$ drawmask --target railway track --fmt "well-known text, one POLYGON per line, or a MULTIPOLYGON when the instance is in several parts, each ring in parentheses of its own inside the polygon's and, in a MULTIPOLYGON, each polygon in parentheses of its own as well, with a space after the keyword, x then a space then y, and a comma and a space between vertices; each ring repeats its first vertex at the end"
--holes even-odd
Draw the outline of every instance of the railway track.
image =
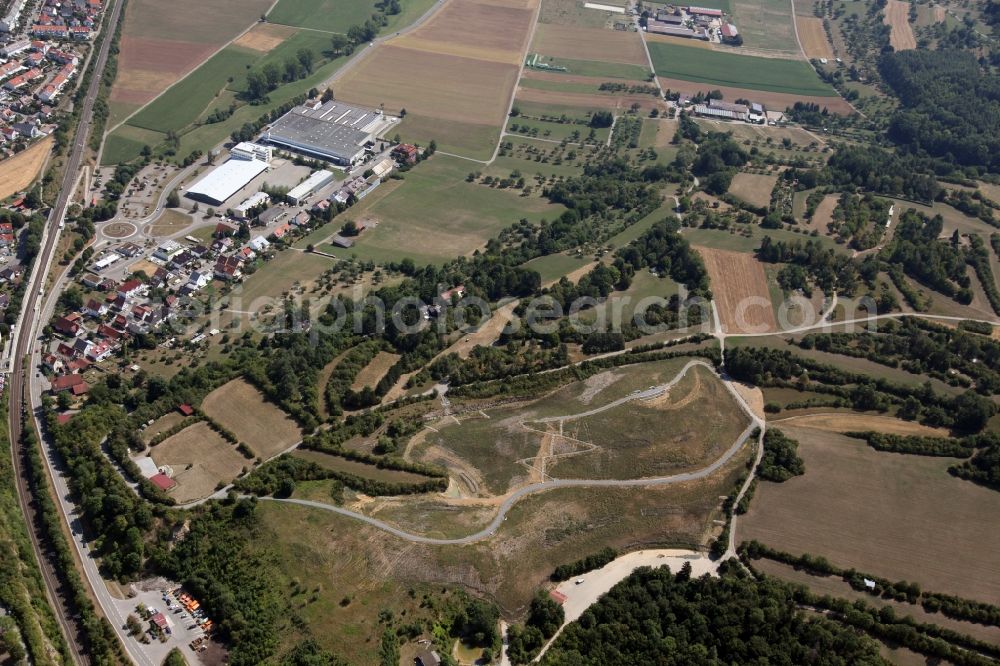
POLYGON ((94 105, 100 91, 102 75, 106 67, 115 30, 121 16, 122 4, 120 0, 113 4, 102 42, 94 64, 58 195, 48 217, 41 248, 34 261, 12 347, 8 409, 11 452, 18 498, 27 522, 33 548, 41 570, 48 598, 67 641, 74 663, 85 665, 91 663, 83 641, 84 631, 69 592, 62 581, 54 552, 45 539, 37 504, 32 495, 28 470, 24 463, 27 452, 21 440, 23 421, 33 417, 31 398, 29 394, 30 369, 24 361, 28 356, 40 324, 39 317, 43 300, 42 291, 59 237, 59 231, 79 175, 93 119, 94 105))

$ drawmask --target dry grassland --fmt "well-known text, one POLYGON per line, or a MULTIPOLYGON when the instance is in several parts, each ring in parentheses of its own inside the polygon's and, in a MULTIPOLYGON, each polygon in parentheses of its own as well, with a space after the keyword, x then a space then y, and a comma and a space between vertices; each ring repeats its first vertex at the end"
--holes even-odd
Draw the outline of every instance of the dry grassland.
POLYGON ((383 469, 376 466, 317 451, 307 450, 295 450, 291 456, 312 462, 325 469, 354 475, 359 477, 392 483, 419 483, 427 481, 429 477, 419 474, 397 470, 383 469))
POLYGON ((194 220, 191 216, 178 210, 172 209, 165 209, 155 223, 150 227, 148 232, 154 236, 167 236, 182 231, 193 224, 194 220))
POLYGON ((829 97, 807 96, 785 93, 748 89, 687 81, 663 77, 658 77, 660 83, 664 90, 668 89, 688 94, 695 94, 712 90, 718 90, 722 92, 725 100, 748 99, 762 104, 772 109, 782 110, 793 105, 797 101, 816 103, 821 109, 826 108, 830 113, 847 114, 853 113, 853 109, 847 101, 839 97, 829 97))
POLYGON ((357 391, 367 386, 374 388, 388 370, 400 359, 399 355, 384 351, 380 351, 372 360, 372 361, 359 372, 351 386, 352 390, 357 391))
POLYGON ((777 180, 777 175, 741 173, 735 175, 729 189, 729 193, 753 205, 762 208, 770 205, 771 193, 777 180))
POLYGON ((703 258, 710 277, 710 284, 723 330, 728 333, 760 333, 777 330, 777 326, 765 272, 761 263, 750 253, 736 252, 700 247, 696 247, 703 258))
POLYGON ((287 449, 301 440, 301 433, 295 422, 281 410, 266 400, 258 390, 243 379, 235 379, 211 392, 204 400, 201 406, 202 411, 212 419, 231 432, 242 442, 248 445, 256 455, 266 460, 287 449))
POLYGON ((782 431, 799 441, 799 453, 805 464, 805 474, 780 484, 761 483, 739 530, 743 540, 755 539, 779 550, 825 556, 841 567, 852 567, 894 580, 912 580, 928 589, 996 604, 1000 601, 1000 563, 995 556, 1000 548, 1000 530, 990 529, 990 517, 1000 513, 1000 493, 951 477, 946 470, 953 460, 877 452, 858 440, 813 429, 782 426, 782 431))
POLYGON ((948 429, 928 427, 915 422, 879 415, 846 412, 844 413, 823 413, 789 417, 773 421, 773 425, 786 424, 800 428, 807 428, 839 433, 869 430, 890 434, 907 436, 911 435, 929 437, 949 437, 948 429))
POLYGON ((260 52, 268 52, 275 48, 296 32, 295 28, 283 25, 265 23, 255 25, 252 29, 235 40, 232 44, 260 52))
POLYGON ((831 59, 835 57, 823 26, 823 22, 821 18, 796 16, 798 35, 804 52, 807 58, 824 58, 831 59))
POLYGON ((645 67, 649 67, 639 33, 604 29, 552 24, 538 24, 530 51, 553 57, 639 65, 645 67))
POLYGON ((10 158, 0 162, 0 199, 6 198, 18 192, 26 189, 38 176, 50 152, 54 140, 51 136, 44 138, 25 150, 10 158))
POLYGON ((840 196, 834 194, 825 196, 815 210, 811 221, 809 227, 824 233, 828 232, 828 226, 833 220, 833 214, 838 204, 840 196))
POLYGON ((901 0, 888 0, 884 11, 885 13, 884 23, 891 27, 890 38, 890 44, 895 51, 916 49, 916 40, 909 22, 909 12, 910 4, 901 0))
POLYGON ((185 418, 178 411, 172 411, 155 420, 151 425, 142 430, 141 435, 142 440, 148 444, 155 436, 179 424, 185 418))
POLYGON ((675 119, 668 119, 662 118, 658 121, 659 125, 654 148, 666 148, 672 146, 674 137, 679 125, 679 120, 675 119))
POLYGON ((173 471, 173 478, 178 484, 169 494, 180 503, 185 503, 206 497, 214 492, 220 482, 227 483, 234 479, 249 462, 230 444, 204 422, 200 422, 186 428, 151 449, 150 456, 158 466, 168 465, 173 471))

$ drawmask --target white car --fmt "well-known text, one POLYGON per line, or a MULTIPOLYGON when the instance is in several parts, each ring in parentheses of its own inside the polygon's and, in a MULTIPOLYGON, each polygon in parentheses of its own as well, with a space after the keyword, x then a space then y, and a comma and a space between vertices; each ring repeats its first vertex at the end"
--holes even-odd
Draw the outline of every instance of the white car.
POLYGON ((584 581, 584 579, 583 578, 579 578, 575 580, 575 584, 578 585, 582 584, 584 581))

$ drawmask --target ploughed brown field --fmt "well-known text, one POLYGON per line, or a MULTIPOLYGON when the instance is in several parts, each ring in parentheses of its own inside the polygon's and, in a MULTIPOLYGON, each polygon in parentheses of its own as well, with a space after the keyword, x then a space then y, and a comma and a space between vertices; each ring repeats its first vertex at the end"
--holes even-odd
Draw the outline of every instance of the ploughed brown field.
POLYGON ((132 106, 143 105, 198 66, 217 50, 251 26, 260 15, 270 7, 272 0, 173 0, 166 2, 155 0, 131 0, 125 10, 118 62, 118 74, 109 101, 132 106))

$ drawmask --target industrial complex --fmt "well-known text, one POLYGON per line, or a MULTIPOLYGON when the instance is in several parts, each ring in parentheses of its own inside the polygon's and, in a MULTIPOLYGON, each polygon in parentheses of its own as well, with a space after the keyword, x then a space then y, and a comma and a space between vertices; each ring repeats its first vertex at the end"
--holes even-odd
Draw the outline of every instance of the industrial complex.
POLYGON ((268 169, 271 153, 270 147, 244 142, 235 146, 230 152, 230 158, 223 164, 213 170, 188 188, 186 196, 192 199, 218 205, 223 203, 255 178, 268 169))
POLYGON ((363 157, 366 147, 374 142, 375 138, 399 120, 394 117, 385 115, 382 111, 331 100, 324 103, 319 100, 313 100, 294 108, 276 121, 261 134, 260 140, 284 148, 329 161, 342 166, 350 166, 363 157))

